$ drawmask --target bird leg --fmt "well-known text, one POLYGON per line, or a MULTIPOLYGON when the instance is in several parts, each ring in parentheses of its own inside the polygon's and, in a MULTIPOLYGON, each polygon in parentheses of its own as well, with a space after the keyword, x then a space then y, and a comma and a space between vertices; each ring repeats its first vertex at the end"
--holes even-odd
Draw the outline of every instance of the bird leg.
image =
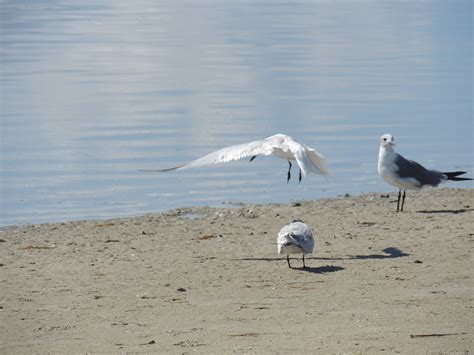
POLYGON ((397 213, 399 210, 399 208, 401 196, 401 188, 399 191, 397 202, 397 213))
POLYGON ((289 268, 291 268, 289 255, 287 255, 287 261, 289 268))
POLYGON ((289 182, 291 175, 291 169, 292 165, 290 161, 288 161, 289 165, 289 169, 287 175, 287 183, 289 182))
POLYGON ((302 254, 303 268, 306 268, 305 264, 304 253, 302 254))
POLYGON ((299 173, 299 182, 301 182, 302 178, 302 173, 300 168, 299 173))
POLYGON ((255 155, 253 156, 252 156, 249 162, 251 162, 258 156, 255 155))
POLYGON ((402 202, 400 211, 403 211, 404 204, 406 195, 406 190, 403 191, 402 202))

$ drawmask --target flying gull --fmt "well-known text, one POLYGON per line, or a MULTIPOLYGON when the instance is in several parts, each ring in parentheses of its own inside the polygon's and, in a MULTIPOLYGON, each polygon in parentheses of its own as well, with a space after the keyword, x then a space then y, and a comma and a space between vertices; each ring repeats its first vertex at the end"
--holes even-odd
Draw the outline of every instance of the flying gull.
POLYGON ((288 161, 289 167, 287 174, 287 183, 290 179, 291 175, 292 160, 296 162, 300 170, 299 175, 299 181, 301 181, 302 176, 306 177, 311 173, 329 176, 330 172, 326 165, 325 157, 314 149, 297 142, 292 138, 283 134, 277 134, 264 139, 227 147, 220 149, 202 157, 187 163, 178 166, 165 169, 153 170, 139 170, 147 172, 163 172, 223 163, 238 160, 243 158, 250 157, 250 163, 259 155, 269 156, 274 155, 280 158, 288 161))

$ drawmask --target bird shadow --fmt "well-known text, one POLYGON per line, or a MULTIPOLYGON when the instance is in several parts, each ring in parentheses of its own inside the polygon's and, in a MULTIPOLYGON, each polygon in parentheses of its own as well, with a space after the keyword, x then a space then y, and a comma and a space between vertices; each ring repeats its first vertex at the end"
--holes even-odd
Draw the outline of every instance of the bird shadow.
MULTIPOLYGON (((383 254, 354 255, 349 255, 345 257, 310 257, 306 256, 305 259, 308 260, 339 261, 350 260, 356 260, 379 259, 387 259, 405 257, 410 255, 397 248, 393 247, 388 247, 382 250, 383 254)), ((262 257, 256 258, 251 257, 247 258, 243 258, 237 259, 243 261, 279 261, 286 260, 286 258, 278 257, 262 257)), ((319 268, 312 268, 315 269, 320 269, 325 267, 319 268)))
POLYGON ((398 258, 402 257, 409 256, 409 254, 404 252, 397 248, 391 247, 389 247, 382 250, 385 254, 378 254, 360 255, 348 256, 347 260, 348 258, 349 260, 358 259, 363 260, 370 259, 381 259, 398 258))
POLYGON ((307 267, 309 266, 297 268, 293 267, 291 268, 297 270, 311 273, 320 274, 335 272, 340 271, 346 269, 343 267, 331 265, 325 265, 327 266, 315 267, 307 267))
POLYGON ((379 254, 357 255, 349 255, 345 257, 327 258, 329 257, 311 257, 306 259, 312 259, 330 261, 353 260, 379 259, 399 258, 402 257, 409 256, 410 254, 404 252, 397 248, 393 247, 389 247, 382 250, 385 254, 379 254))
POLYGON ((457 214, 474 211, 474 209, 470 208, 462 208, 460 209, 456 209, 436 210, 423 210, 417 211, 417 213, 428 214, 440 214, 444 213, 457 214))
MULTIPOLYGON (((318 274, 322 274, 344 270, 344 268, 339 266, 329 265, 317 267, 310 267, 306 266, 296 267, 292 265, 290 269, 301 271, 318 274)), ((279 257, 267 257, 255 258, 249 257, 251 258, 242 258, 237 260, 244 261, 265 261, 270 262, 274 261, 277 262, 281 262, 286 261, 286 256, 285 258, 279 257)), ((337 261, 344 260, 344 258, 326 258, 310 257, 306 256, 304 260, 316 260, 337 261)), ((296 257, 297 258, 291 258, 292 264, 296 263, 301 262, 300 258, 296 257)))

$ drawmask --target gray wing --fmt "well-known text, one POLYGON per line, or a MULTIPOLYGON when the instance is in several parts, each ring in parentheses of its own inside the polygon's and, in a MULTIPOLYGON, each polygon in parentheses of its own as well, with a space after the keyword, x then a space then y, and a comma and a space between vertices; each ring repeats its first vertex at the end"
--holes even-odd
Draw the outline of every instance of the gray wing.
POLYGON ((413 178, 420 182, 421 186, 425 185, 429 185, 434 187, 440 184, 443 180, 447 179, 445 175, 437 171, 427 169, 420 164, 414 161, 405 159, 405 158, 397 153, 394 162, 398 167, 398 171, 396 172, 400 178, 413 178))
POLYGON ((313 251, 314 245, 314 240, 312 236, 306 235, 296 235, 292 234, 291 236, 290 234, 290 238, 294 240, 296 245, 297 245, 305 252, 310 253, 313 251))

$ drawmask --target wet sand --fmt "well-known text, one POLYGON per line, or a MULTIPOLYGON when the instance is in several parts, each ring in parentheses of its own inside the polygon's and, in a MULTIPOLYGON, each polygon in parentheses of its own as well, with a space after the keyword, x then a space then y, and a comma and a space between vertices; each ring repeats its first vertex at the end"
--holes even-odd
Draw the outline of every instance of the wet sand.
POLYGON ((472 329, 473 311, 472 248, 474 237, 474 189, 434 189, 416 193, 408 193, 404 213, 396 213, 395 192, 390 196, 377 194, 310 201, 281 205, 245 205, 234 208, 186 208, 136 218, 35 225, 11 228, 0 232, 0 335, 0 353, 120 353, 135 352, 158 353, 326 353, 330 352, 393 353, 465 353, 474 349, 472 329), (307 269, 302 269, 300 257, 292 260, 293 269, 288 268, 285 258, 276 254, 276 235, 282 226, 296 218, 303 220, 313 228, 316 240, 316 252, 306 258, 307 269))

